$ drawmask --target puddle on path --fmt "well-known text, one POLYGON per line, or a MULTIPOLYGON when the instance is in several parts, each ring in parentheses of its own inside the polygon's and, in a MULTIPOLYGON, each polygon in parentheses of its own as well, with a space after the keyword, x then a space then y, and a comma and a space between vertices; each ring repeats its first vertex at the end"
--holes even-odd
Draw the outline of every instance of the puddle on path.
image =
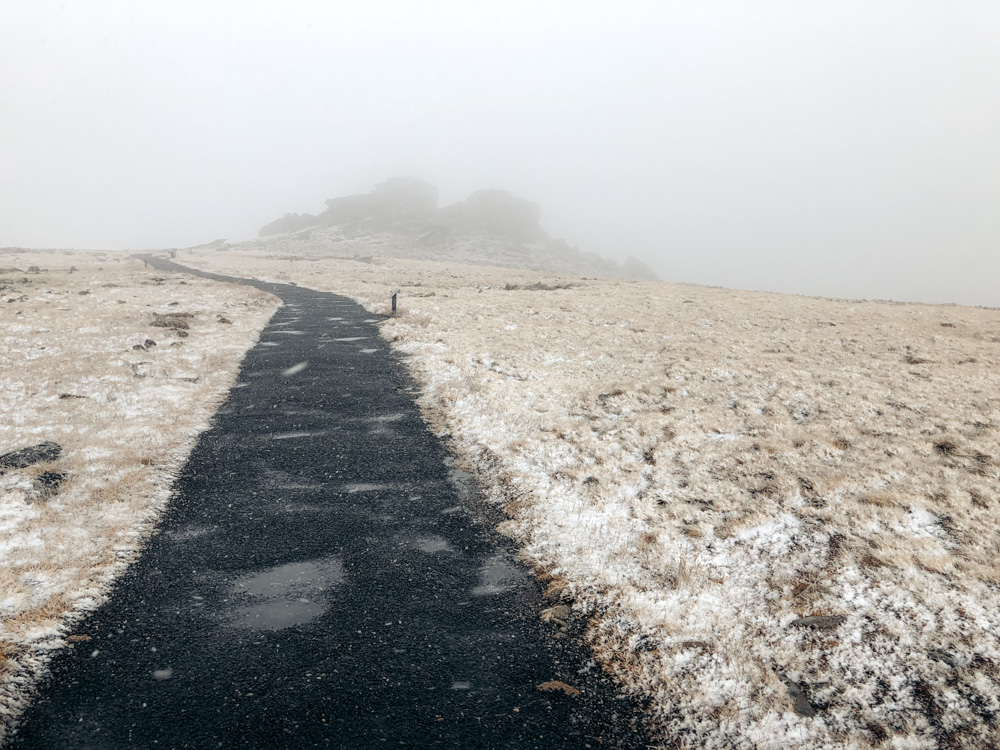
POLYGON ((462 469, 456 468, 451 468, 448 472, 448 479, 458 494, 462 501, 468 502, 472 496, 475 488, 475 477, 470 473, 462 469))
POLYGON ((332 556, 322 560, 281 565, 239 579, 232 585, 231 598, 238 606, 234 607, 227 617, 229 624, 234 627, 264 630, 277 630, 310 622, 324 613, 328 606, 328 592, 344 581, 344 567, 338 556, 332 556))
POLYGON ((498 554, 489 557, 479 571, 479 585, 474 588, 471 593, 476 596, 485 596, 505 593, 525 580, 525 574, 517 568, 502 554, 498 554))
POLYGON ((367 418, 367 421, 381 423, 398 421, 403 419, 407 416, 407 412, 394 412, 389 414, 375 416, 367 418))
POLYGON ((392 489, 392 485, 387 484, 367 483, 355 483, 351 484, 345 484, 341 488, 349 494, 364 493, 369 492, 382 491, 392 489))
POLYGON ((265 469, 263 479, 268 487, 280 490, 284 489, 289 490, 319 491, 327 489, 326 485, 316 482, 307 482, 299 481, 298 477, 290 473, 278 470, 270 469, 265 469))
POLYGON ((213 533, 216 529, 215 527, 195 526, 188 526, 174 530, 164 531, 163 536, 172 541, 185 541, 198 538, 208 534, 213 533))
POLYGON ((415 540, 415 546, 423 552, 430 554, 441 552, 450 552, 454 551, 452 546, 443 537, 437 536, 429 536, 415 540))

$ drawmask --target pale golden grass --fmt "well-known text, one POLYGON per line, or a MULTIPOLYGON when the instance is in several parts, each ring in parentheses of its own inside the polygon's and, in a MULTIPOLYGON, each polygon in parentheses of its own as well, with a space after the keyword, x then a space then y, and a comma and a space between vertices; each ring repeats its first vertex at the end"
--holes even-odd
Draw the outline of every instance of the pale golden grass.
POLYGON ((335 259, 295 260, 236 250, 182 253, 182 260, 214 271, 285 280, 354 297, 376 312, 386 312, 389 292, 401 288, 400 315, 382 324, 382 333, 406 358, 423 387, 421 402, 430 423, 473 463, 511 519, 502 525, 540 572, 557 581, 578 614, 590 617, 590 640, 604 664, 624 685, 653 699, 652 718, 667 747, 994 747, 1000 699, 1000 310, 822 299, 668 284, 555 277, 527 271, 397 260, 362 263, 335 259), (796 715, 783 677, 801 684, 818 713, 813 719, 796 715), (845 623, 829 631, 795 627, 791 621, 806 615, 846 615, 845 623), (504 290, 537 282, 581 285, 545 291, 504 290))
POLYGON ((278 299, 254 289, 158 272, 121 253, 20 252, 0 255, 0 317, 0 454, 51 439, 64 447, 59 460, 0 475, 0 740, 23 708, 53 649, 76 620, 102 601, 109 583, 134 557, 167 502, 171 481, 233 382, 243 356, 278 305, 278 299), (153 313, 193 312, 188 335, 150 326, 153 313), (46 469, 68 475, 54 496, 42 498, 32 489, 32 480, 46 469), (132 349, 149 338, 158 344, 146 350, 132 349), (34 265, 40 272, 26 273, 34 265))

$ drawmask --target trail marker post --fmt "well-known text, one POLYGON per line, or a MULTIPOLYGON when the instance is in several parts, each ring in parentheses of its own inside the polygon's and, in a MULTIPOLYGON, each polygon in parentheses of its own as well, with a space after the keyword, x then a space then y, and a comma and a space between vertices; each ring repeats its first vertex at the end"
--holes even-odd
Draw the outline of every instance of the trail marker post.
POLYGON ((397 313, 397 297, 399 293, 398 289, 392 293, 391 298, 391 315, 394 317, 397 313))

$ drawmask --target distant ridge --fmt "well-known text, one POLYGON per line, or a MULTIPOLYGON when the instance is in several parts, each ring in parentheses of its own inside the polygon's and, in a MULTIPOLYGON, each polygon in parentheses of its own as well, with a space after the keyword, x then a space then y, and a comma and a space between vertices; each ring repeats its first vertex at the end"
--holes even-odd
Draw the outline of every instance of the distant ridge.
POLYGON ((496 189, 479 190, 461 202, 439 208, 437 187, 412 177, 397 177, 377 185, 370 193, 345 196, 326 200, 326 210, 317 215, 288 213, 261 228, 258 242, 273 246, 288 244, 288 250, 311 255, 394 257, 486 264, 578 274, 653 280, 658 276, 639 260, 630 257, 623 265, 568 245, 565 241, 552 239, 541 227, 539 205, 496 189))

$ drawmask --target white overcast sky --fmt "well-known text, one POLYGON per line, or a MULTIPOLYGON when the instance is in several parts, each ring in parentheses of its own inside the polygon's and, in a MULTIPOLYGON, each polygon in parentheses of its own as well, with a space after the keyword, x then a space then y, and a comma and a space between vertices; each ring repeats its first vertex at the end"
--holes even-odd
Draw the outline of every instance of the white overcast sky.
POLYGON ((329 196, 365 191, 392 175, 413 175, 437 184, 446 203, 483 187, 499 187, 538 202, 549 234, 610 257, 638 256, 668 280, 824 295, 1000 305, 1000 1, 873 0, 530 2, 251 2, 0 0, 0 246, 122 248, 187 246, 219 238, 244 239, 286 211, 318 213, 329 196))

